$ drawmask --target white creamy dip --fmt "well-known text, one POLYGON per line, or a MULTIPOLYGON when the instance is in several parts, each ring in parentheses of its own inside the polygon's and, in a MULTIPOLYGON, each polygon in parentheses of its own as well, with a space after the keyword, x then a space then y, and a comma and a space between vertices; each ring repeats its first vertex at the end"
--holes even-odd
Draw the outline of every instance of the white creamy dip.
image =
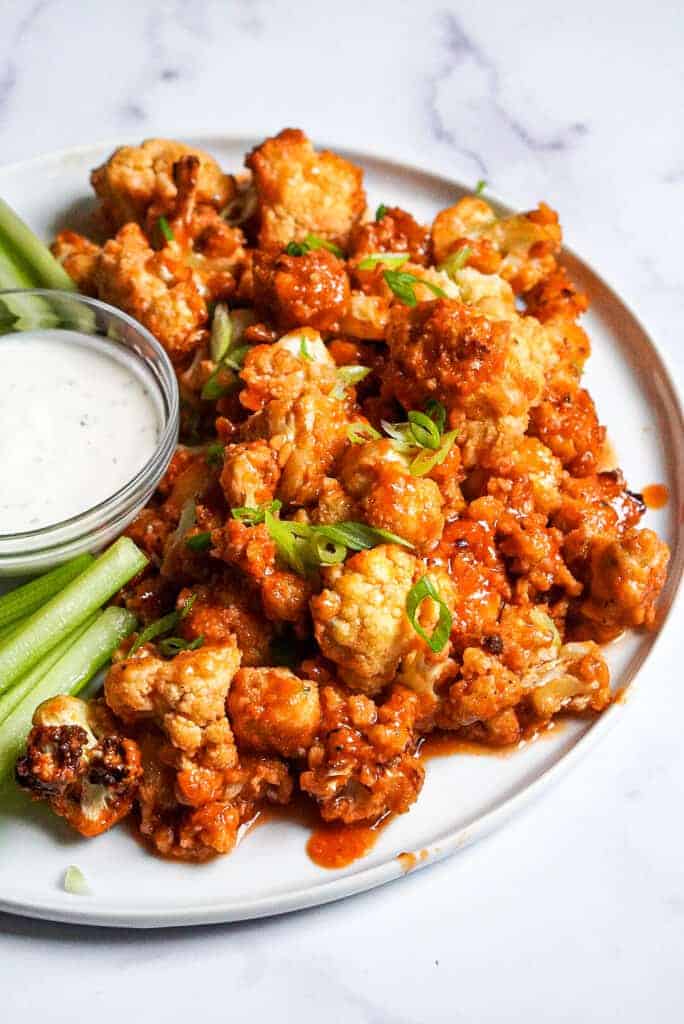
POLYGON ((55 524, 84 512, 113 495, 136 475, 155 452, 162 427, 162 417, 152 376, 141 363, 124 348, 103 338, 62 330, 41 330, 0 336, 0 535, 24 532, 55 524))

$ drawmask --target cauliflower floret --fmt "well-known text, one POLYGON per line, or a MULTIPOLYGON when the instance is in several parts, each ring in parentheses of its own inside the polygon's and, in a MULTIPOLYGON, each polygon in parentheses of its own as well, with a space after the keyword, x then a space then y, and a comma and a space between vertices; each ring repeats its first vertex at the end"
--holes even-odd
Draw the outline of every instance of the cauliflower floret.
POLYGON ((441 263, 452 252, 466 244, 474 250, 474 265, 487 271, 493 270, 510 283, 516 293, 526 292, 555 270, 562 237, 557 214, 543 202, 536 210, 499 219, 487 202, 475 197, 465 197, 452 207, 440 212, 433 223, 432 236, 435 263, 441 263), (500 260, 497 266, 496 255, 500 260))
POLYGON ((556 458, 547 446, 535 438, 523 437, 517 446, 493 465, 494 476, 488 482, 487 493, 500 499, 506 506, 519 512, 538 512, 547 516, 553 514, 562 504, 561 489, 564 474, 561 462, 556 458))
POLYGON ((488 274, 482 273, 468 265, 455 273, 454 277, 459 289, 461 301, 483 315, 497 319, 510 320, 514 318, 516 313, 515 296, 508 282, 496 274, 488 274))
POLYGON ((599 424, 593 400, 585 389, 564 390, 559 396, 552 395, 531 411, 530 424, 530 433, 539 438, 561 461, 571 475, 578 477, 586 477, 596 472, 603 456, 607 429, 599 424))
POLYGON ((106 243, 99 257, 95 273, 98 296, 103 300, 122 309, 143 323, 159 340, 172 358, 178 358, 197 347, 200 333, 207 320, 207 306, 202 294, 202 286, 195 274, 170 246, 155 254, 139 227, 132 223, 123 227, 115 237, 106 243))
POLYGON ((510 670, 496 657, 479 648, 471 647, 464 650, 460 676, 448 690, 448 694, 438 711, 436 719, 438 726, 445 729, 458 729, 492 718, 501 712, 518 704, 525 692, 525 687, 520 676, 510 670))
POLYGON ((205 644, 213 646, 231 642, 231 638, 235 637, 241 656, 241 664, 249 666, 268 664, 273 636, 273 630, 269 622, 265 620, 258 603, 241 581, 226 576, 207 585, 195 585, 178 593, 177 608, 185 607, 190 598, 194 598, 190 610, 185 613, 178 626, 179 635, 190 642, 202 637, 205 644))
POLYGON ((232 680, 239 667, 240 655, 235 639, 233 635, 221 645, 206 645, 194 651, 182 651, 169 661, 156 656, 148 647, 143 646, 133 656, 114 663, 105 678, 105 699, 112 711, 127 724, 148 720, 155 721, 163 730, 172 744, 183 756, 179 764, 199 756, 207 767, 219 769, 230 766, 236 762, 235 748, 225 715, 225 701, 232 680))
POLYGON ((361 291, 351 290, 348 308, 341 324, 341 329, 344 334, 355 338, 372 341, 384 341, 389 317, 390 303, 386 297, 382 296, 365 294, 361 291))
POLYGON ((349 282, 344 263, 325 248, 295 256, 256 251, 253 260, 254 290, 254 304, 260 315, 280 329, 285 330, 306 326, 325 332, 338 331, 349 304, 349 282))
POLYGON ((277 456, 265 440, 226 445, 220 481, 228 505, 232 508, 247 506, 255 507, 271 500, 274 496, 280 475, 277 456))
POLYGON ((321 716, 317 682, 307 679, 301 679, 286 668, 244 668, 237 673, 228 697, 228 713, 238 745, 259 753, 275 753, 287 758, 303 757, 317 734, 321 716))
POLYGON ((423 783, 424 770, 415 754, 415 725, 419 699, 402 685, 393 687, 386 701, 379 706, 363 695, 351 694, 338 686, 325 686, 321 692, 322 721, 320 738, 308 751, 308 769, 300 775, 300 787, 315 798, 324 820, 345 822, 375 821, 388 813, 404 813, 416 799, 423 783))
POLYGON ((26 753, 18 759, 15 772, 18 785, 29 792, 33 799, 46 799, 54 812, 65 818, 71 826, 85 836, 95 836, 111 828, 131 811, 142 774, 140 751, 136 742, 121 735, 113 718, 101 701, 86 702, 70 696, 57 696, 42 703, 33 714, 33 729, 28 735, 26 753))
POLYGON ((387 440, 377 440, 366 444, 351 446, 344 455, 340 469, 340 479, 347 492, 354 500, 362 517, 369 525, 391 531, 422 551, 431 550, 440 539, 444 525, 443 500, 438 484, 427 477, 416 477, 411 474, 405 461, 387 440))
POLYGON ((582 602, 581 615, 596 629, 599 639, 606 640, 616 635, 626 628, 644 626, 651 629, 656 619, 656 603, 666 579, 669 551, 668 546, 650 529, 629 529, 619 540, 597 536, 590 541, 589 556, 590 589, 588 599, 582 602))
POLYGON ((269 401, 276 399, 295 399, 313 387, 327 394, 333 389, 337 381, 335 364, 318 332, 310 328, 305 327, 282 336, 275 344, 255 346, 247 353, 240 376, 246 386, 239 398, 245 408, 255 411, 262 409, 269 401))
POLYGON ((535 715, 542 720, 547 720, 560 711, 582 712, 588 710, 599 713, 611 702, 609 670, 597 644, 591 642, 563 644, 555 660, 542 663, 524 676, 524 686, 530 691, 529 702, 535 715))
POLYGON ((286 505, 309 505, 316 502, 325 478, 348 443, 347 434, 349 419, 345 401, 312 388, 295 399, 285 398, 271 401, 262 411, 251 417, 244 426, 243 433, 246 439, 265 439, 276 454, 281 472, 276 495, 286 505))
POLYGON ((325 589, 310 600, 316 638, 324 654, 338 665, 339 676, 350 688, 371 693, 376 692, 392 680, 414 634, 406 613, 406 599, 420 566, 416 557, 394 545, 382 545, 373 549, 360 552, 342 564, 322 570, 325 589))
POLYGON ((514 323, 488 319, 455 300, 441 299, 436 301, 419 303, 415 308, 396 305, 392 308, 387 337, 391 357, 388 368, 388 385, 406 409, 419 408, 431 397, 441 400, 449 411, 451 425, 459 429, 458 442, 466 468, 482 462, 488 452, 505 442, 508 449, 514 446, 527 427, 529 408, 541 399, 544 383, 545 358, 539 324, 536 329, 518 318, 514 323))
POLYGON ((410 257, 411 262, 427 266, 430 246, 430 232, 427 227, 418 223, 411 214, 398 207, 393 207, 386 210, 380 219, 357 225, 352 232, 350 243, 350 258, 359 261, 369 255, 382 252, 393 253, 407 253, 410 257))
POLYGON ((308 233, 312 233, 345 248, 351 231, 364 211, 366 202, 361 169, 329 151, 317 153, 304 133, 296 129, 285 129, 276 136, 268 139, 249 154, 245 164, 252 170, 258 203, 259 228, 258 237, 259 247, 263 249, 281 249, 292 241, 303 241, 308 233))
POLYGON ((51 250, 53 254, 76 284, 79 291, 84 294, 93 296, 97 295, 97 287, 95 279, 95 271, 101 250, 99 246, 73 231, 63 230, 56 237, 51 246, 51 250))
POLYGON ((172 140, 150 139, 136 147, 126 146, 118 148, 103 165, 91 171, 91 183, 101 202, 103 215, 114 230, 133 220, 142 225, 148 214, 159 216, 172 208, 178 195, 173 172, 174 164, 184 157, 193 156, 199 161, 197 184, 197 200, 221 208, 236 195, 236 187, 232 179, 223 173, 213 158, 203 151, 172 140))

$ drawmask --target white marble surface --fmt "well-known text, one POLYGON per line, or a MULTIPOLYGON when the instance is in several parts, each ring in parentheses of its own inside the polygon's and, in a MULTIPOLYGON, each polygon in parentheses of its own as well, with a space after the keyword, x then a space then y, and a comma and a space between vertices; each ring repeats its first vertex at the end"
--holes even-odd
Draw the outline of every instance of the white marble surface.
MULTIPOLYGON (((522 206, 544 197, 561 211, 567 239, 629 299, 681 373, 684 290, 680 250, 684 203, 683 67, 684 13, 678 0, 488 3, 387 0, 341 5, 305 0, 93 3, 58 0, 5 0, 0 39, 0 161, 18 160, 54 148, 104 138, 131 140, 158 133, 193 134, 208 131, 267 133, 286 124, 301 125, 314 137, 406 156, 470 182, 484 176, 498 194, 522 206)), ((151 1019, 172 1022, 279 1019, 352 1024, 459 1021, 681 1021, 684 1014, 684 748, 679 721, 684 706, 675 629, 664 641, 624 722, 585 763, 523 817, 476 847, 405 882, 329 907, 254 924, 139 934, 49 925, 0 915, 2 1019, 34 1021, 151 1019)))

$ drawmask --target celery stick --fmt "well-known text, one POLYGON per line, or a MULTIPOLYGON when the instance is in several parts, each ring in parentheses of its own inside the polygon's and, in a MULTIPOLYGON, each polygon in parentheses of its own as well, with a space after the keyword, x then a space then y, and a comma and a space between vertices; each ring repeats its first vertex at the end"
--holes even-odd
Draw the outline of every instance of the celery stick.
POLYGON ((48 249, 16 214, 4 200, 0 199, 0 248, 11 262, 33 280, 31 284, 26 285, 18 284, 17 287, 34 287, 75 291, 76 287, 74 282, 48 249))
POLYGON ((0 639, 5 626, 33 613, 95 561, 92 555, 85 553, 0 597, 0 639))
POLYGON ((25 675, 7 692, 0 697, 0 725, 14 709, 37 684, 47 672, 94 622, 99 616, 98 612, 61 641, 51 650, 25 675))
POLYGON ((31 723, 34 710, 42 702, 61 693, 76 694, 109 659, 121 640, 132 632, 136 624, 135 616, 126 610, 118 607, 108 607, 85 632, 47 672, 42 679, 0 725, 0 781, 10 773, 17 757, 23 748, 31 723))
POLYGON ((73 631, 147 564, 147 559, 129 538, 122 537, 96 559, 94 563, 37 611, 22 623, 20 630, 0 646, 0 694, 7 690, 18 679, 32 668, 65 634, 73 631))

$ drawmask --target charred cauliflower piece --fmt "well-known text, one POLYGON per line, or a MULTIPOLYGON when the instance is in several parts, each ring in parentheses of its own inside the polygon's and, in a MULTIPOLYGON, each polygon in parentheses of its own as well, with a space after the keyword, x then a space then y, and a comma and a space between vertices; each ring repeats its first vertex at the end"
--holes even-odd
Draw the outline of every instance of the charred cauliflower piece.
POLYGON ((237 673, 228 697, 228 711, 231 724, 239 746, 258 753, 275 753, 287 758, 303 757, 313 741, 320 725, 320 708, 318 687, 315 681, 300 678, 286 668, 244 668, 237 673))
POLYGON ((359 552, 343 564, 325 569, 322 574, 325 588, 310 600, 316 638, 324 655, 337 664, 340 678, 352 689, 372 693, 377 692, 393 679, 402 657, 407 650, 414 633, 406 614, 406 599, 420 565, 413 555, 394 545, 382 545, 370 550, 359 552))
POLYGON ((285 129, 276 136, 268 139, 249 154, 246 163, 252 172, 258 201, 259 230, 258 235, 259 247, 263 249, 283 249, 290 241, 301 241, 311 232, 346 249, 350 233, 364 211, 366 202, 362 182, 362 170, 328 150, 317 153, 304 133, 296 129, 285 129))
POLYGON ((316 799, 323 820, 347 823, 378 820, 386 814, 406 812, 417 797, 423 784, 424 769, 415 755, 415 724, 418 711, 418 698, 403 686, 394 686, 385 702, 379 705, 364 695, 350 693, 339 686, 325 686, 321 693, 322 721, 320 738, 308 752, 308 770, 299 775, 301 788, 316 799))
POLYGON ((224 206, 236 195, 236 188, 231 178, 223 173, 214 159, 203 151, 173 140, 151 139, 136 147, 126 146, 118 148, 105 163, 91 171, 91 184, 101 201, 103 215, 114 231, 133 220, 142 225, 149 214, 159 216, 169 211, 174 205, 178 192, 173 172, 174 164, 186 156, 194 156, 199 162, 197 185, 197 200, 219 208, 224 206))
POLYGON ((17 760, 16 782, 35 799, 45 799, 55 813, 65 818, 70 825, 84 836, 92 837, 106 831, 128 814, 132 807, 142 775, 140 751, 136 742, 122 735, 112 716, 101 701, 86 702, 70 696, 57 696, 44 702, 34 712, 32 729, 27 740, 26 753, 17 760))

